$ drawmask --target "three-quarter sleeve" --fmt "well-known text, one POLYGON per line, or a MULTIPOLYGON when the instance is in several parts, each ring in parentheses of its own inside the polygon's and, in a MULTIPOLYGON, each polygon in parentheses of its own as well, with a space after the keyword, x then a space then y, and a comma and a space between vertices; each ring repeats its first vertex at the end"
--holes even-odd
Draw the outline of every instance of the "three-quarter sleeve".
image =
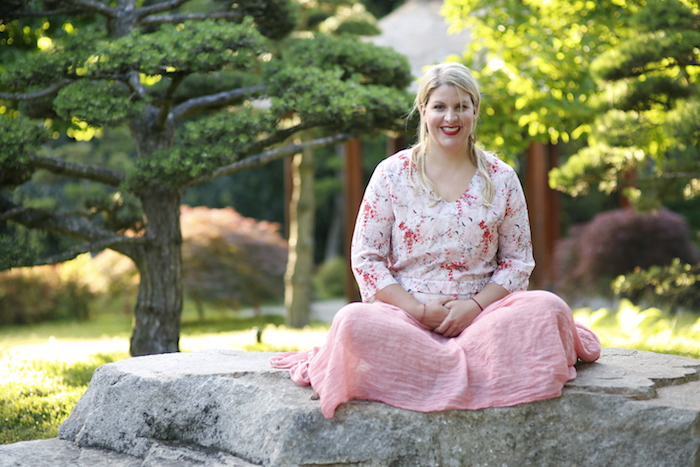
POLYGON ((357 282, 363 301, 370 301, 377 291, 397 282, 390 271, 389 256, 391 248, 391 234, 395 218, 392 205, 391 181, 386 171, 386 163, 380 163, 375 170, 367 186, 357 217, 351 245, 351 260, 352 270, 357 282))
POLYGON ((497 266, 490 281, 500 285, 510 292, 527 289, 530 275, 535 266, 532 249, 531 232, 526 201, 521 184, 515 172, 511 172, 511 176, 506 179, 501 193, 505 198, 505 209, 502 222, 499 227, 497 266))

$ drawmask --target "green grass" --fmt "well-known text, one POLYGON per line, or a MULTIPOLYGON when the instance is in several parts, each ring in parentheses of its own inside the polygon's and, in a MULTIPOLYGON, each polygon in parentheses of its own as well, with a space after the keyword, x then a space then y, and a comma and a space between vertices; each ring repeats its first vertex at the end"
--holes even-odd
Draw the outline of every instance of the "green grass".
POLYGON ((598 310, 580 309, 574 312, 575 319, 595 331, 604 347, 619 347, 673 354, 700 359, 700 318, 698 314, 688 313, 669 315, 656 308, 643 309, 624 299, 617 310, 611 310, 604 308, 598 310))
MULTIPOLYGON (((131 331, 131 317, 122 313, 104 313, 87 322, 63 322, 0 328, 0 444, 55 437, 59 426, 85 391, 94 370, 102 364, 128 358, 128 344, 131 331)), ((286 329, 279 315, 243 316, 230 312, 207 311, 205 320, 199 321, 192 308, 186 305, 182 320, 180 348, 185 352, 215 348, 248 351, 278 351, 310 348, 323 342, 328 329, 328 323, 315 323, 303 330, 286 329), (256 329, 262 329, 262 343, 256 343, 256 329)), ((605 347, 623 347, 682 355, 700 360, 700 318, 691 314, 669 316, 655 309, 642 309, 624 301, 618 310, 601 310, 581 309, 575 311, 575 319, 595 330, 605 347)))
POLYGON ((9 356, 3 356, 0 371, 3 377, 0 391, 0 444, 10 443, 23 440, 48 438, 57 436, 58 425, 67 417, 74 406, 85 391, 95 369, 102 364, 128 357, 126 353, 93 354, 84 361, 69 363, 47 360, 19 360, 9 356))

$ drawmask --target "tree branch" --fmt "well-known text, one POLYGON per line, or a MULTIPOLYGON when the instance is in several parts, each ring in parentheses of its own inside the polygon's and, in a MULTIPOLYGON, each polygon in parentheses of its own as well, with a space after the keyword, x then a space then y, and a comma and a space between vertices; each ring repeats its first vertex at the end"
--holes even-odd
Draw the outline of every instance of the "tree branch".
POLYGON ((40 91, 35 92, 31 93, 8 93, 0 92, 0 99, 17 100, 30 100, 40 98, 53 93, 65 86, 73 82, 74 81, 69 79, 65 79, 51 86, 40 91))
POLYGON ((43 209, 31 207, 22 206, 18 206, 3 212, 0 216, 0 221, 6 221, 16 216, 27 213, 40 213, 46 215, 51 215, 50 211, 43 209))
POLYGON ((217 12, 202 14, 197 13, 176 15, 155 15, 143 18, 139 23, 143 25, 154 25, 168 23, 179 23, 188 20, 220 19, 241 19, 242 15, 236 11, 230 11, 228 12, 217 12))
POLYGON ((651 182, 662 179, 689 179, 700 178, 700 172, 692 173, 694 172, 671 172, 667 173, 663 173, 652 176, 646 177, 638 177, 630 179, 624 179, 625 182, 629 181, 630 183, 639 182, 651 182))
POLYGON ((76 177, 90 180, 112 186, 118 186, 126 179, 126 175, 121 171, 67 161, 58 158, 35 155, 31 155, 28 161, 30 165, 47 170, 53 173, 76 177))
POLYGON ((170 83, 166 91, 163 96, 158 116, 155 122, 155 128, 165 128, 166 123, 171 115, 170 112, 172 108, 172 99, 177 89, 187 76, 183 73, 175 73, 172 78, 170 83))
POLYGON ((81 12, 81 10, 76 8, 65 8, 61 9, 45 11, 31 11, 27 10, 18 12, 12 17, 38 17, 61 16, 67 16, 77 14, 81 12))
POLYGON ((316 139, 299 143, 295 143, 284 147, 268 150, 220 168, 209 175, 192 180, 186 187, 187 188, 204 183, 219 177, 255 168, 281 158, 293 155, 301 152, 305 149, 313 149, 348 140, 357 136, 357 133, 340 133, 335 135, 316 139))
POLYGON ((72 3, 81 7, 87 10, 96 12, 111 18, 116 18, 117 16, 115 9, 108 6, 98 1, 90 0, 72 0, 72 3))
POLYGON ((316 120, 307 120, 294 126, 276 131, 271 134, 267 138, 251 143, 241 157, 247 157, 267 147, 270 147, 285 140, 296 133, 319 126, 320 122, 316 120))
POLYGON ((47 210, 27 208, 17 205, 8 199, 0 197, 0 210, 7 219, 31 229, 37 229, 58 234, 88 242, 107 242, 114 245, 140 244, 146 241, 140 237, 138 241, 134 240, 121 240, 133 238, 118 235, 111 231, 98 226, 85 217, 51 212, 47 210))
POLYGON ((71 260, 81 254, 93 251, 99 251, 104 249, 127 245, 132 246, 134 245, 139 246, 146 243, 146 239, 142 237, 127 237, 114 234, 112 237, 91 242, 82 243, 55 255, 37 260, 32 266, 37 266, 54 264, 71 260))
POLYGON ((236 89, 215 94, 190 99, 180 104, 173 109, 172 116, 176 121, 191 112, 202 109, 214 106, 219 106, 224 105, 230 102, 247 95, 252 94, 258 91, 262 91, 266 89, 266 85, 256 85, 251 87, 236 89))
POLYGON ((165 2, 150 6, 141 8, 138 11, 138 16, 141 18, 151 15, 174 9, 184 4, 190 0, 170 0, 165 2))

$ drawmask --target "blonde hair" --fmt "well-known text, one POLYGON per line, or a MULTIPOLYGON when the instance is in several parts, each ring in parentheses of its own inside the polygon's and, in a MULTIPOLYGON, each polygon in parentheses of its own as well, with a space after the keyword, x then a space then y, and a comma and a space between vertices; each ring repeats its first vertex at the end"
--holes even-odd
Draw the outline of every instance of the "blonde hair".
MULTIPOLYGON (((460 94, 464 93, 470 96, 475 107, 479 109, 481 100, 478 84, 467 67, 459 63, 451 62, 434 66, 427 71, 422 80, 416 95, 415 102, 411 114, 418 112, 421 117, 418 133, 418 141, 412 148, 410 158, 411 162, 410 169, 416 168, 420 185, 427 193, 437 193, 435 187, 426 175, 425 168, 425 161, 428 150, 428 142, 429 138, 427 126, 422 117, 421 108, 427 104, 433 91, 441 85, 446 84, 454 86, 460 94)), ((468 155, 486 182, 482 192, 484 204, 488 206, 492 203, 494 195, 494 188, 493 183, 488 173, 485 152, 476 146, 476 137, 474 136, 475 124, 468 141, 468 155)), ((436 203, 441 200, 438 196, 434 194, 436 203)), ((412 171, 409 177, 413 185, 412 171)))

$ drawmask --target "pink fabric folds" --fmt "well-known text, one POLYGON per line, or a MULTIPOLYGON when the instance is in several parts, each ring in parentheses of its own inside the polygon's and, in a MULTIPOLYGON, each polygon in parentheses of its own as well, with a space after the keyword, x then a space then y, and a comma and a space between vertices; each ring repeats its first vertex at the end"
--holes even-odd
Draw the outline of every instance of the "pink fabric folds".
POLYGON ((599 357, 601 348, 597 336, 584 326, 574 322, 570 308, 556 295, 542 291, 525 291, 512 293, 487 307, 461 335, 455 338, 446 338, 431 331, 401 309, 384 303, 352 303, 342 308, 336 315, 324 345, 310 350, 279 354, 271 359, 271 366, 278 368, 288 368, 294 382, 300 385, 311 385, 320 397, 322 414, 330 419, 339 405, 353 399, 380 401, 396 407, 422 412, 507 406, 560 396, 565 383, 576 376, 574 365, 579 358, 590 363, 599 357))

